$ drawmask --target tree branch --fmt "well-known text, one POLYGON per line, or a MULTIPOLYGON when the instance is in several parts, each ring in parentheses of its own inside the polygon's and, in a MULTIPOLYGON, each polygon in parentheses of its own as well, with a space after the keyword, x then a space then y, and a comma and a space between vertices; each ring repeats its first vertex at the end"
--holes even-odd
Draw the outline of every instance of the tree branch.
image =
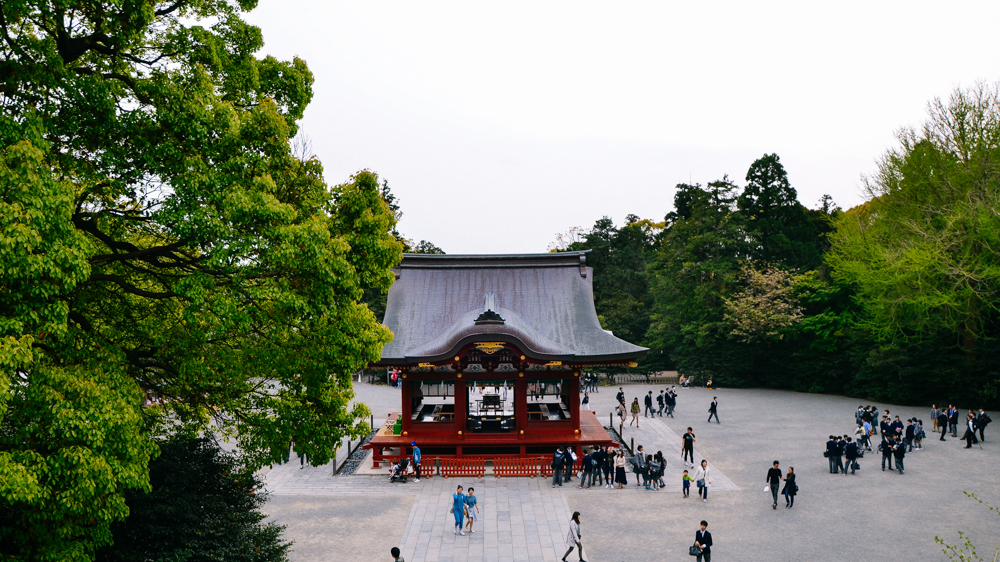
POLYGON ((165 299, 181 296, 171 291, 159 292, 147 291, 134 286, 122 277, 117 275, 100 274, 91 275, 88 281, 94 281, 101 282, 101 281, 114 283, 127 293, 146 298, 155 299, 165 299))

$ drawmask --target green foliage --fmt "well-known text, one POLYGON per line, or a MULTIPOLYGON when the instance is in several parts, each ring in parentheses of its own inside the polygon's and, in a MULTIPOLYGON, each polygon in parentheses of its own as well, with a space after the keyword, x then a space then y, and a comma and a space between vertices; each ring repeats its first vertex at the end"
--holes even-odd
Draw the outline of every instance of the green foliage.
POLYGON ((793 293, 793 279, 791 274, 785 270, 774 268, 758 268, 751 262, 744 264, 740 275, 744 288, 725 301, 725 319, 732 328, 730 335, 746 343, 782 337, 782 332, 801 321, 802 313, 793 293))
MULTIPOLYGON (((985 562, 983 558, 977 554, 975 546, 964 532, 958 531, 959 538, 963 543, 960 545, 951 545, 947 543, 935 534, 935 543, 942 545, 942 552, 947 556, 949 560, 961 562, 985 562)), ((977 501, 981 504, 986 506, 988 510, 1000 515, 1000 508, 991 505, 986 502, 973 493, 963 491, 964 495, 977 501)), ((1000 545, 994 551, 992 562, 997 562, 1000 558, 1000 545)))
POLYGON ((378 176, 365 170, 335 188, 325 185, 319 160, 293 155, 289 142, 312 95, 312 76, 304 62, 254 56, 263 46, 261 31, 240 19, 255 1, 120 2, 19 0, 0 4, 0 256, 0 361, 4 369, 0 384, 0 554, 19 560, 85 560, 110 539, 108 524, 125 516, 123 492, 148 488, 146 464, 155 451, 150 438, 160 432, 196 433, 208 428, 239 439, 250 467, 277 460, 290 439, 317 464, 327 461, 342 436, 367 434, 365 406, 348 407, 353 394, 349 374, 377 358, 391 336, 362 301, 363 294, 386 292, 403 247, 394 234, 397 215, 383 196, 378 176), (140 410, 143 393, 164 398, 163 406, 140 410))
POLYGON ((273 523, 261 524, 266 517, 260 510, 267 498, 259 492, 262 484, 249 469, 240 465, 235 457, 225 453, 213 441, 206 439, 174 438, 160 444, 161 455, 149 465, 150 491, 132 490, 124 494, 130 515, 124 520, 113 524, 114 545, 99 552, 97 560, 109 562, 154 561, 176 561, 245 560, 251 562, 284 562, 291 544, 279 540, 283 528, 273 523))

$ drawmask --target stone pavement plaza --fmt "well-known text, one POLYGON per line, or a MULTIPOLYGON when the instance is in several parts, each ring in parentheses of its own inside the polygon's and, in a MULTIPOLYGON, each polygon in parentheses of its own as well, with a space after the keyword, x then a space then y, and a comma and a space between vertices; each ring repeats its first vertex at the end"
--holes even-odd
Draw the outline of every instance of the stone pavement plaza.
MULTIPOLYGON (((958 530, 967 532, 987 560, 1000 542, 1000 518, 961 493, 972 490, 993 505, 1000 505, 1000 435, 997 423, 987 429, 985 448, 968 450, 955 438, 943 443, 929 434, 923 451, 907 454, 905 475, 880 471, 877 457, 867 454, 857 475, 831 475, 822 454, 829 433, 852 433, 857 399, 767 390, 684 389, 674 418, 640 418, 640 428, 626 428, 625 440, 632 436, 649 454, 661 449, 668 461, 667 490, 652 492, 632 486, 627 490, 556 488, 541 478, 434 478, 390 484, 384 476, 330 476, 330 466, 299 469, 297 464, 276 467, 265 476, 271 496, 265 508, 271 519, 288 526, 284 537, 295 542, 290 558, 295 561, 389 560, 389 548, 399 545, 407 562, 425 560, 458 561, 558 560, 563 553, 570 513, 580 511, 586 556, 589 561, 661 560, 694 560, 686 554, 700 519, 707 519, 715 541, 714 560, 820 561, 845 560, 946 561, 934 539, 935 534, 955 544, 958 530), (680 495, 679 435, 690 425, 697 436, 696 458, 706 458, 716 474, 707 503, 680 495), (800 491, 794 510, 771 510, 770 493, 763 493, 765 473, 774 459, 796 469, 800 491), (482 515, 477 533, 460 537, 452 534, 451 495, 458 484, 475 487, 482 515), (708 403, 717 394, 722 424, 706 423, 708 403)), ((358 399, 370 404, 377 421, 395 408, 399 392, 388 387, 359 384, 358 399)), ((590 402, 605 424, 617 388, 603 387, 590 402)), ((922 417, 930 429, 929 410, 877 404, 902 418, 922 417)), ((658 393, 660 386, 630 385, 624 388, 629 401, 651 389, 658 393)))

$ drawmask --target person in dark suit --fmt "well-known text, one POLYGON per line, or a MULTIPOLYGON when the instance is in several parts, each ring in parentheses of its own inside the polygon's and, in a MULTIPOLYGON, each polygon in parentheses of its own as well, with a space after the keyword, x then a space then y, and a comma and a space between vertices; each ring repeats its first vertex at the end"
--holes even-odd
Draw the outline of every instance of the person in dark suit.
POLYGON ((893 470, 892 459, 893 437, 884 432, 883 431, 882 440, 879 449, 882 454, 882 470, 884 471, 886 467, 887 461, 889 470, 893 470))
POLYGON ((625 394, 622 387, 621 388, 620 386, 619 391, 616 395, 616 401, 620 404, 621 404, 623 412, 625 409, 625 394))
POLYGON ((711 548, 713 544, 713 541, 711 533, 707 531, 707 521, 703 520, 700 523, 700 530, 696 531, 695 545, 702 549, 702 553, 696 557, 697 562, 711 562, 711 548))
POLYGON ((843 457, 845 453, 846 447, 846 441, 839 437, 835 438, 837 447, 836 458, 836 463, 834 473, 840 472, 841 473, 846 474, 846 470, 843 463, 843 457))
POLYGON ((946 441, 945 436, 948 431, 948 426, 949 420, 947 410, 942 409, 939 413, 937 421, 939 429, 941 430, 941 434, 940 441, 946 441))
POLYGON ((713 397, 713 400, 710 406, 709 410, 709 414, 708 422, 710 423, 713 416, 716 418, 717 423, 721 423, 718 416, 717 409, 718 404, 717 397, 713 397))
POLYGON ((901 476, 904 472, 904 459, 906 452, 906 443, 897 435, 894 440, 892 451, 896 462, 896 467, 901 476))
POLYGON ((984 433, 985 427, 992 421, 990 417, 985 412, 981 407, 976 418, 976 423, 979 433, 980 438, 980 442, 985 442, 984 433))
POLYGON ((672 390, 666 394, 665 400, 667 408, 667 415, 672 418, 674 417, 673 412, 676 405, 676 393, 672 390))
POLYGON ((826 451, 829 463, 829 469, 830 473, 836 473, 836 462, 837 446, 835 438, 832 434, 826 444, 826 451))
POLYGON ((948 413, 949 417, 949 423, 951 431, 953 437, 958 437, 957 430, 959 419, 959 413, 957 409, 953 405, 949 405, 949 409, 948 413))
POLYGON ((883 436, 888 434, 891 435, 891 425, 888 416, 883 416, 879 425, 879 427, 883 435, 883 436))
POLYGON ((665 393, 662 389, 661 392, 657 397, 658 415, 662 417, 665 406, 665 393))
POLYGON ((904 443, 908 448, 908 452, 912 452, 913 448, 913 444, 915 436, 916 423, 914 419, 908 419, 907 424, 905 430, 905 436, 904 443))
POLYGON ((972 448, 972 444, 976 441, 975 431, 976 429, 974 416, 971 413, 967 415, 966 426, 966 430, 963 436, 967 443, 965 448, 968 449, 972 448))
POLYGON ((551 467, 553 468, 553 476, 552 487, 554 488, 557 486, 561 487, 563 484, 562 479, 563 469, 563 465, 565 457, 562 447, 557 447, 554 456, 551 467))
POLYGON ((648 391, 647 395, 644 398, 644 407, 645 405, 644 413, 644 417, 655 417, 655 412, 653 409, 653 400, 652 391, 648 391))
MULTIPOLYGON (((851 468, 851 474, 855 474, 855 464, 858 457, 858 445, 852 441, 850 437, 846 438, 847 444, 845 448, 845 455, 847 462, 847 466, 851 468)), ((846 476, 846 469, 844 473, 846 476)))

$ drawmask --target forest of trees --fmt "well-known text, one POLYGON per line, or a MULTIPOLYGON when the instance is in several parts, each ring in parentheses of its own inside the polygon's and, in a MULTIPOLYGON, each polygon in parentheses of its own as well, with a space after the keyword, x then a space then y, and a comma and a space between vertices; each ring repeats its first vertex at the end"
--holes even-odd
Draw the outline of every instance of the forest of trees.
POLYGON ((742 186, 727 177, 701 185, 677 185, 673 210, 660 222, 629 215, 620 227, 605 216, 588 231, 573 230, 554 249, 591 250, 596 306, 603 325, 618 336, 651 348, 637 371, 674 370, 729 386, 787 388, 801 391, 844 394, 876 400, 916 404, 953 401, 968 406, 996 407, 1000 371, 998 299, 1000 232, 998 181, 1000 170, 1000 98, 997 89, 981 85, 931 103, 927 123, 921 128, 898 133, 899 147, 881 158, 877 173, 866 179, 867 202, 844 212, 825 195, 814 210, 801 205, 777 154, 766 154, 750 166, 742 186))

